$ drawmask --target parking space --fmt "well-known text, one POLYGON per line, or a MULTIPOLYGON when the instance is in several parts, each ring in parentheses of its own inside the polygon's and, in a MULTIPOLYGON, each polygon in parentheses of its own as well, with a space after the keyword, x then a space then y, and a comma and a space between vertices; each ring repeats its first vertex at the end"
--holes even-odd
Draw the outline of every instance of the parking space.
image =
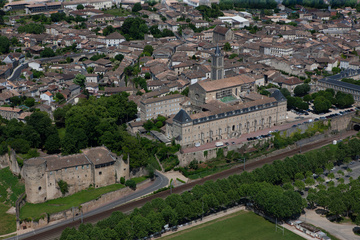
POLYGON ((311 111, 307 111, 301 110, 303 111, 298 111, 292 110, 287 112, 288 114, 288 121, 305 118, 310 118, 316 121, 319 120, 323 120, 338 116, 339 116, 353 112, 357 110, 357 108, 353 107, 343 109, 331 108, 328 113, 322 113, 318 114, 313 111, 312 105, 310 105, 308 110, 310 110, 311 111))

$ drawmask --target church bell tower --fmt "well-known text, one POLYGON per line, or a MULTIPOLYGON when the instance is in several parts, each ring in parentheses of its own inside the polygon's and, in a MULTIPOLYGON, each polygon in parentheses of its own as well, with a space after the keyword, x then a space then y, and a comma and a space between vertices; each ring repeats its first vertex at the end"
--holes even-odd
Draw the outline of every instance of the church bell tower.
POLYGON ((219 46, 217 46, 215 51, 212 55, 212 63, 211 76, 211 80, 216 80, 225 78, 224 77, 224 57, 220 50, 219 46))

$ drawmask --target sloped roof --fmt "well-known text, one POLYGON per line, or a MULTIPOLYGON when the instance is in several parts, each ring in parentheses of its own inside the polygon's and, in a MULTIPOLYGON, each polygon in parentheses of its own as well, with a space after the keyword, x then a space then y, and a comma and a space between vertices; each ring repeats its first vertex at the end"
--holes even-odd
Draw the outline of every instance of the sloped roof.
POLYGON ((185 110, 181 109, 175 116, 173 119, 173 121, 176 121, 182 124, 187 123, 190 121, 191 121, 191 117, 187 114, 185 110))

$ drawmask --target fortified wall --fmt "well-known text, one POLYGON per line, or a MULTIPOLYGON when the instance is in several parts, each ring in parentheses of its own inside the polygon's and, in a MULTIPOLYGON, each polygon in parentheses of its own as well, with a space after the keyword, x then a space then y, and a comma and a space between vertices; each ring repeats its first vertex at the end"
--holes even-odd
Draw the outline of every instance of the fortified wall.
POLYGON ((82 190, 87 189, 90 185, 96 188, 105 186, 119 182, 121 177, 128 179, 130 176, 128 160, 124 161, 121 157, 109 151, 105 146, 81 150, 82 154, 77 154, 66 156, 52 155, 45 157, 39 157, 26 160, 23 167, 23 176, 25 180, 26 201, 32 203, 38 203, 68 195, 70 195, 82 190), (68 184, 68 192, 63 196, 59 184, 61 180, 68 184))

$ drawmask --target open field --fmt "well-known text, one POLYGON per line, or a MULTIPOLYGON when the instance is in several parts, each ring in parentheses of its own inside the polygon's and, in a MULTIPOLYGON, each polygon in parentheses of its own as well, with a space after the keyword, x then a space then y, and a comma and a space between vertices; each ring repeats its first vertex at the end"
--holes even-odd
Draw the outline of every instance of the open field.
POLYGON ((168 236, 160 239, 187 240, 211 240, 224 239, 229 240, 233 239, 260 240, 266 239, 267 240, 276 240, 280 239, 293 240, 299 240, 303 238, 285 229, 284 236, 279 230, 275 233, 275 225, 252 212, 239 211, 239 212, 209 222, 168 236))
POLYGON ((130 15, 130 12, 124 9, 109 9, 104 11, 105 14, 109 14, 119 17, 123 16, 127 16, 130 15))
POLYGON ((7 205, 12 205, 14 206, 17 199, 24 191, 25 193, 25 188, 24 184, 20 181, 19 180, 17 176, 13 175, 8 166, 7 168, 1 169, 0 172, 0 203, 3 203, 7 205))
POLYGON ((6 212, 9 208, 9 207, 5 205, 0 203, 0 235, 2 235, 16 231, 16 219, 15 215, 7 214, 6 212))
POLYGON ((28 203, 21 208, 20 215, 21 219, 29 218, 36 219, 40 218, 45 212, 50 214, 58 212, 75 207, 79 207, 81 204, 95 199, 106 193, 114 191, 126 187, 121 184, 114 184, 105 187, 97 188, 91 188, 87 189, 66 197, 50 200, 46 202, 37 204, 32 204, 28 203))

